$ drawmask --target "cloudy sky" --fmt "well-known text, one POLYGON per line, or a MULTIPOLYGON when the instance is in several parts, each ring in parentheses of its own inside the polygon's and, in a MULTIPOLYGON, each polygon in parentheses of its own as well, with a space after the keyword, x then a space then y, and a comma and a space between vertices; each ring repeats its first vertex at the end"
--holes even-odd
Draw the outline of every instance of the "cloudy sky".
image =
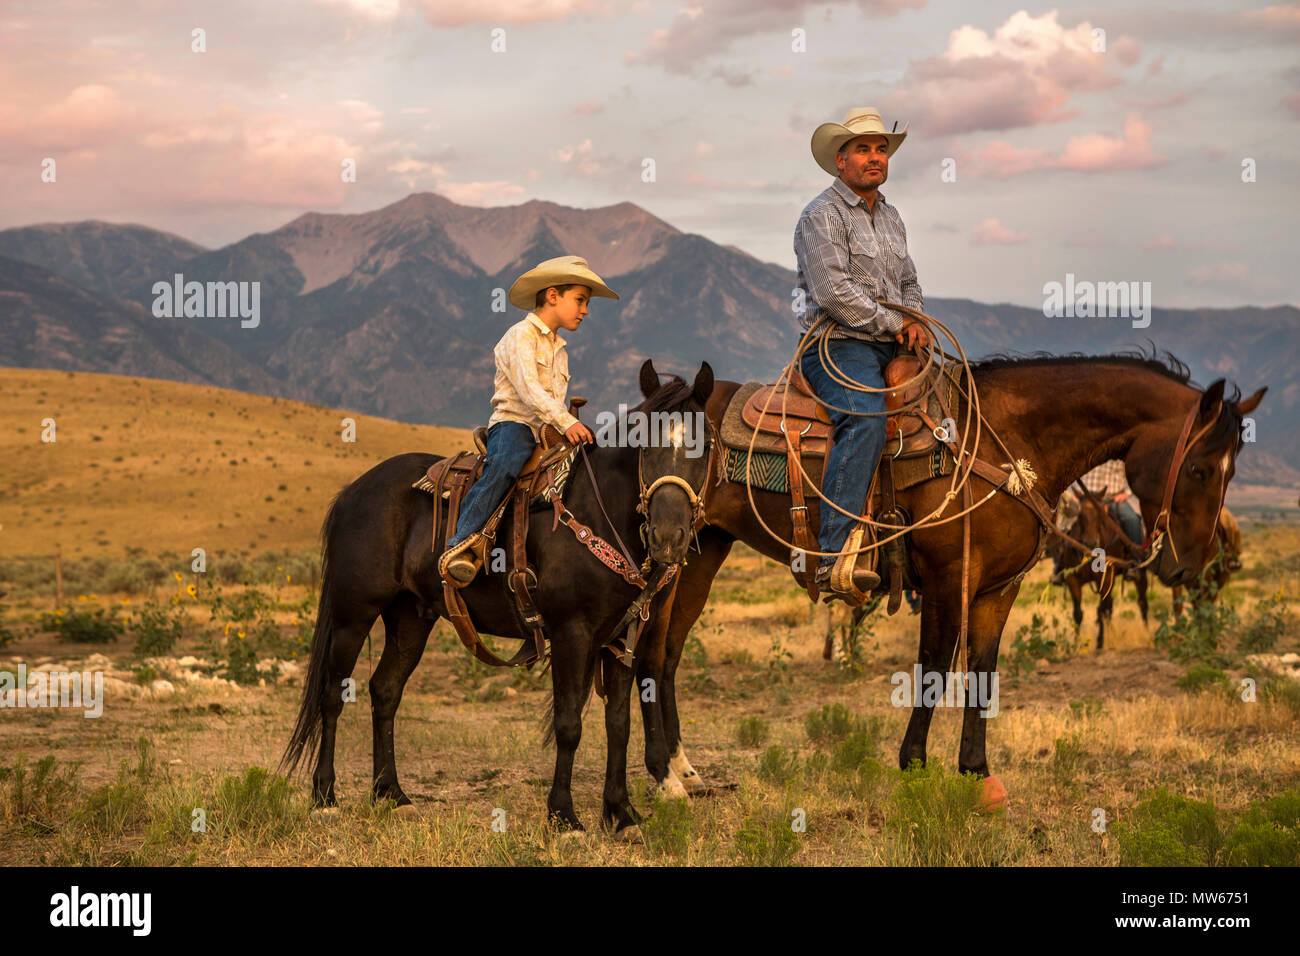
MULTIPOLYGON (((811 131, 857 105, 872 105, 909 132, 882 191, 902 212, 925 293, 1039 306, 1044 282, 1065 278, 1151 281, 1155 307, 1300 304, 1296 225, 1300 182, 1300 6, 1171 0, 1167 3, 1099 2, 1053 6, 943 0, 697 0, 695 5, 632 0, 231 0, 222 2, 6 0, 0 7, 0 227, 86 219, 143 223, 213 247, 277 227, 305 211, 364 212, 425 189, 471 205, 512 205, 536 198, 588 208, 630 200, 682 229, 793 268, 792 229, 802 207, 829 183, 808 152, 811 131), (40 181, 45 158, 56 160, 56 182, 40 181), (356 183, 341 181, 345 159, 356 160, 356 183), (205 52, 194 52, 194 29, 202 29, 205 52), (654 160, 654 182, 642 181, 646 160, 654 160)), ((599 265, 599 250, 575 250, 599 265)))

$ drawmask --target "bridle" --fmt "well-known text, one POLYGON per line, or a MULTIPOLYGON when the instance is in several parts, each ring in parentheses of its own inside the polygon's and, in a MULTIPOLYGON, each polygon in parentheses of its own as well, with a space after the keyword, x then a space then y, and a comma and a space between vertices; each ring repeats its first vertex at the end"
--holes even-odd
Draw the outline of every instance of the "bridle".
MULTIPOLYGON (((1151 549, 1148 562, 1158 553, 1163 544, 1167 540, 1176 562, 1178 558, 1177 549, 1169 527, 1172 499, 1180 471, 1191 449, 1218 421, 1223 411, 1223 400, 1218 401, 1208 423, 1192 436, 1192 430, 1200 408, 1199 398, 1189 410, 1184 420, 1166 478, 1160 510, 1143 545, 1143 550, 1151 549)), ((1220 484, 1218 506, 1211 528, 1211 542, 1216 529, 1226 493, 1226 468, 1220 468, 1220 484)))

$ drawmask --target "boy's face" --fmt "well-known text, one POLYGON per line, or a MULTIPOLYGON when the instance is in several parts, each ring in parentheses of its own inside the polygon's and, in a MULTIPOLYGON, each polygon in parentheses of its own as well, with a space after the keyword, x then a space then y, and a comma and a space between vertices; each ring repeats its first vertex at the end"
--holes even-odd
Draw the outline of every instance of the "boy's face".
POLYGON ((558 320, 560 327, 567 331, 576 331, 587 314, 591 290, 585 286, 573 286, 560 295, 557 290, 548 290, 547 300, 550 305, 554 299, 554 315, 558 320))

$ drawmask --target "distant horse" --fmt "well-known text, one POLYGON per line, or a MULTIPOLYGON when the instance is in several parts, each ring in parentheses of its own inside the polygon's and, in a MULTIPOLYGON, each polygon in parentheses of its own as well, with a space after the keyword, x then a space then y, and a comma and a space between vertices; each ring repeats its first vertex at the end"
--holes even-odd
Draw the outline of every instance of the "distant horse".
MULTIPOLYGON (((1222 510, 1215 536, 1216 551, 1196 581, 1186 586, 1194 604, 1208 602, 1213 603, 1227 583, 1231 575, 1241 570, 1242 539, 1239 524, 1226 506, 1222 510)), ((1183 609, 1183 585, 1172 588, 1172 601, 1175 617, 1180 617, 1183 609)))
MULTIPOLYGON (((436 522, 446 526, 447 502, 411 486, 440 456, 413 452, 386 459, 345 487, 333 501, 323 525, 321 595, 301 707, 280 767, 292 773, 303 757, 317 756, 311 798, 316 806, 335 805, 335 728, 344 703, 343 686, 377 617, 384 618, 385 638, 382 655, 369 683, 373 724, 373 794, 407 805, 395 765, 394 718, 405 684, 419 662, 435 619, 448 614, 432 547, 436 522)), ((608 751, 601 822, 618 833, 636 826, 639 819, 627 796, 626 763, 633 672, 600 647, 640 593, 596 558, 566 526, 553 529, 555 517, 548 507, 528 517, 527 558, 536 573, 535 603, 546 620, 553 692, 550 724, 557 750, 553 784, 547 799, 548 817, 563 828, 583 829, 573 807, 570 785, 574 755, 581 736, 583 704, 589 696, 597 666, 602 666, 608 751)), ((626 543, 636 561, 647 555, 661 566, 678 565, 685 557, 696 516, 683 482, 695 492, 706 484, 712 456, 685 457, 677 445, 649 447, 592 447, 586 452, 597 486, 575 461, 563 495, 567 511, 599 536, 611 533, 626 543), (650 521, 647 548, 640 548, 641 505, 650 521)), ((477 629, 507 638, 530 639, 507 589, 507 575, 485 571, 461 592, 477 629)), ((641 381, 653 383, 638 411, 701 415, 713 388, 713 372, 705 362, 691 385, 676 377, 660 385, 648 360, 641 381)), ((500 527, 511 528, 512 502, 500 527)))
MULTIPOLYGON (((1064 585, 1071 597, 1076 636, 1080 629, 1083 616, 1081 600, 1084 586, 1092 583, 1100 597, 1097 611, 1096 650, 1103 650, 1105 625, 1112 619, 1115 588, 1120 586, 1121 576, 1115 569, 1099 571, 1095 569, 1095 559, 1092 552, 1085 554, 1064 540, 1055 538, 1049 543, 1047 555, 1055 557, 1059 552, 1065 573, 1064 585)), ((1114 528, 1103 521, 1100 510, 1091 499, 1084 497, 1079 500, 1079 513, 1066 533, 1094 549, 1100 547, 1106 555, 1126 557, 1129 553, 1120 539, 1121 529, 1114 528)), ((1141 617, 1144 625, 1148 623, 1147 573, 1145 567, 1138 567, 1133 574, 1141 617)), ((1107 496, 1104 492, 1097 496, 1104 501, 1107 496)))
MULTIPOLYGON (((1219 379, 1202 393, 1189 384, 1188 368, 1171 357, 1165 363, 1148 356, 1040 356, 996 356, 972 365, 983 414, 1014 456, 1029 461, 1038 476, 1034 488, 1054 503, 1069 484, 1109 458, 1125 459, 1130 486, 1140 498, 1147 527, 1164 527, 1151 568, 1169 586, 1189 584, 1213 553, 1212 539, 1224 493, 1236 467, 1242 416, 1256 409, 1266 389, 1242 400, 1219 379)), ((744 484, 729 482, 712 490, 698 554, 692 554, 679 577, 669 614, 656 616, 637 679, 658 679, 658 700, 643 702, 647 768, 657 781, 677 776, 690 790, 704 787, 683 750, 673 681, 687 635, 703 610, 714 578, 737 538, 785 565, 791 551, 766 532, 753 515, 744 484)), ((1019 588, 1017 577, 1037 559, 1040 521, 1022 500, 1001 492, 972 514, 969 574, 969 671, 973 679, 996 672, 1001 635, 1019 588)), ((963 537, 960 520, 910 532, 910 557, 923 586, 918 660, 926 672, 946 672, 954 658, 962 611, 963 537)), ((975 707, 964 708, 958 768, 987 778, 986 722, 975 707)), ((899 766, 926 760, 926 744, 933 708, 929 695, 918 694, 899 753, 899 766)), ((768 526, 788 541, 792 535, 789 495, 753 489, 753 499, 768 526)), ((942 504, 948 481, 932 480, 897 493, 897 500, 913 516, 930 514, 942 504)), ((718 381, 707 411, 716 426, 740 383, 718 381)), ((975 455, 998 466, 1006 460, 984 431, 975 455)), ((819 528, 819 499, 809 496, 808 525, 819 528)), ((992 485, 973 474, 973 494, 983 496, 992 485)))

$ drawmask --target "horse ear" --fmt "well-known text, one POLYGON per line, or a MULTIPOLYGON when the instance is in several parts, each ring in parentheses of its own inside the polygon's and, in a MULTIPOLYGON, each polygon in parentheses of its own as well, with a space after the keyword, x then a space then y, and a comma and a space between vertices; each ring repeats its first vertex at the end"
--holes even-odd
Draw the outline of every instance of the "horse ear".
POLYGON ((693 391, 695 399, 702 405, 706 404, 714 388, 714 374, 709 362, 703 362, 694 382, 693 391))
POLYGON ((647 358, 640 369, 639 378, 639 383, 643 396, 647 398, 651 396, 659 387, 659 377, 654 368, 652 360, 647 358))
POLYGON ((1224 379, 1216 379, 1203 393, 1200 403, 1200 417, 1206 417, 1215 414, 1223 399, 1226 384, 1224 379))
POLYGON ((1267 391, 1267 387, 1263 387, 1255 393, 1247 398, 1239 402, 1237 406, 1239 411, 1244 415, 1253 412, 1258 406, 1262 398, 1267 391))

